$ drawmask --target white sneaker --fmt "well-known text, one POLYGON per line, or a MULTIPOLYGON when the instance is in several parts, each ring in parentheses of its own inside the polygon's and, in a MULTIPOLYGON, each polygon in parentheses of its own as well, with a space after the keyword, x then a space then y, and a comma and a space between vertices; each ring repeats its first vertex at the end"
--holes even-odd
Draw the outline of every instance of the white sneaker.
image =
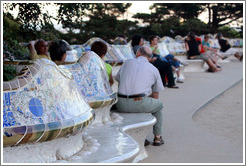
POLYGON ((176 82, 179 83, 183 83, 184 81, 180 78, 178 77, 176 82))
POLYGON ((180 61, 180 64, 184 65, 182 66, 187 66, 189 64, 183 61, 180 61))

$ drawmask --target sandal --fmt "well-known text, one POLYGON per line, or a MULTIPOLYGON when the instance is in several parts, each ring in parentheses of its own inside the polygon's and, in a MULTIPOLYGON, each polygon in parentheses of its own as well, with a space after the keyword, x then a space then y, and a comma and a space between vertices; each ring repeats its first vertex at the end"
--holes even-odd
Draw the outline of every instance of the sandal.
POLYGON ((164 144, 164 142, 161 136, 159 137, 161 138, 156 137, 154 138, 153 143, 154 146, 159 146, 163 144, 164 144))
POLYGON ((180 87, 173 85, 175 86, 168 86, 168 88, 178 89, 180 87))
POLYGON ((210 69, 205 70, 208 72, 215 72, 213 70, 209 68, 210 69))

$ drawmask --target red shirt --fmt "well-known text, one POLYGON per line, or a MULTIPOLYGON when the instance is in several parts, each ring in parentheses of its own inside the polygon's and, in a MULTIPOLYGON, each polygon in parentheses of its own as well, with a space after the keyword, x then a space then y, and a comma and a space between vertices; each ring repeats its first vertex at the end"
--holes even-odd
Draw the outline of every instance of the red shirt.
POLYGON ((201 49, 200 53, 203 54, 201 53, 205 53, 205 51, 203 47, 201 38, 196 37, 196 41, 200 42, 198 43, 201 44, 201 49))

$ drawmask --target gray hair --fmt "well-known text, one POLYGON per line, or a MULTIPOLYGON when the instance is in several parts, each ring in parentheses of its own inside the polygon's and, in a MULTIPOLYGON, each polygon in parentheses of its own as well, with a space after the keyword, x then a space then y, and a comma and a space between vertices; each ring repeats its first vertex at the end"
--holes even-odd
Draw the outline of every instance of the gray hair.
POLYGON ((136 51, 141 53, 140 54, 140 55, 144 55, 150 58, 152 57, 152 53, 151 49, 147 46, 143 46, 141 47, 136 51))

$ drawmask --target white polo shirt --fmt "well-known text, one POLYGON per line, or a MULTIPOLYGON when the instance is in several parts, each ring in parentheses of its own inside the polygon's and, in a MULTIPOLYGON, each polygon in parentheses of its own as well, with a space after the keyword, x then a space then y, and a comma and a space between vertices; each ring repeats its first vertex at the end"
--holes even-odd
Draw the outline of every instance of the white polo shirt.
POLYGON ((163 90, 164 88, 161 78, 160 74, 157 68, 150 63, 147 58, 143 56, 139 56, 138 58, 129 59, 123 63, 122 67, 121 68, 117 74, 115 78, 119 83, 118 93, 125 95, 129 95, 142 94, 150 95, 153 92, 159 92, 163 90))

